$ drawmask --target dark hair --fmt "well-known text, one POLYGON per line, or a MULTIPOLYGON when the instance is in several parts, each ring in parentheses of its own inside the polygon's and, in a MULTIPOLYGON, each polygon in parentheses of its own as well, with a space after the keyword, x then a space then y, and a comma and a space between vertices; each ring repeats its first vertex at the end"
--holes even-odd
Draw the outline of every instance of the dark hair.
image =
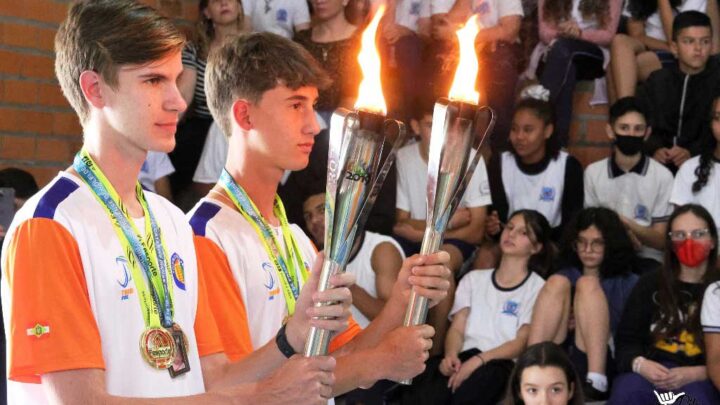
MULTIPOLYGON (((629 0, 628 5, 628 9, 633 19, 643 21, 649 18, 653 14, 657 11, 657 0, 629 0)), ((677 9, 679 7, 683 0, 670 0, 670 5, 673 9, 677 9)))
MULTIPOLYGON (((552 105, 550 102, 533 98, 526 98, 521 100, 516 104, 513 116, 522 110, 530 110, 541 120, 542 120, 545 126, 550 125, 555 125, 555 113, 552 105)), ((553 133, 546 141, 546 156, 549 156, 554 159, 557 158, 562 146, 554 130, 553 133)), ((512 153, 517 155, 511 143, 509 147, 512 153)))
POLYGON ((16 198, 27 199, 33 195, 39 191, 38 186, 33 176, 29 172, 16 168, 8 168, 0 170, 0 187, 8 187, 14 189, 16 198))
MULTIPOLYGON (((717 146, 717 141, 714 135, 708 140, 709 143, 707 148, 704 148, 699 157, 699 164, 694 173, 696 177, 696 181, 692 185, 692 192, 697 193, 705 187, 713 170, 714 164, 714 152, 717 146)), ((714 114, 717 105, 720 101, 720 94, 717 94, 714 99, 712 105, 709 124, 711 128, 714 114)))
POLYGON ((273 33, 262 32, 241 35, 226 41, 224 45, 210 52, 205 73, 205 88, 208 105, 214 117, 227 137, 231 135, 231 120, 228 114, 231 106, 236 99, 244 98, 252 102, 258 102, 266 91, 271 90, 281 84, 293 90, 306 86, 313 86, 322 89, 330 85, 330 79, 310 53, 297 43, 273 33))
POLYGON ((552 272, 555 258, 557 253, 557 249, 551 239, 552 230, 545 216, 537 211, 528 209, 523 209, 514 212, 508 216, 508 222, 514 217, 520 215, 523 217, 526 227, 530 232, 530 237, 533 242, 542 244, 542 248, 538 253, 534 254, 529 258, 528 265, 528 270, 535 272, 544 278, 552 272))
POLYGON ((55 37, 55 72, 64 95, 78 115, 81 123, 86 123, 90 109, 78 81, 82 72, 90 70, 97 72, 110 86, 116 86, 118 82, 118 68, 124 65, 142 65, 158 60, 182 49, 185 43, 185 38, 168 18, 162 16, 153 8, 132 0, 91 0, 73 2, 64 21, 60 25, 55 37))
POLYGON ((569 265, 582 268, 582 263, 574 247, 580 232, 587 230, 591 226, 595 226, 601 233, 605 244, 604 253, 599 272, 602 279, 628 274, 633 271, 637 260, 634 248, 626 229, 617 213, 607 208, 601 207, 591 207, 583 209, 576 214, 567 227, 563 241, 562 257, 566 259, 569 265))
MULTIPOLYGON (((206 17, 204 13, 205 9, 209 6, 209 0, 200 0, 198 3, 198 19, 195 25, 195 31, 193 41, 196 47, 196 51, 199 59, 205 60, 207 57, 210 44, 215 39, 215 29, 212 20, 206 17)), ((236 0, 239 7, 239 12, 236 24, 238 29, 242 29, 244 25, 244 9, 241 0, 236 0)))
MULTIPOLYGON (((702 296, 698 302, 683 302, 677 293, 678 289, 679 274, 681 269, 679 261, 674 251, 674 246, 668 232, 665 238, 665 249, 664 262, 660 272, 657 304, 659 308, 659 314, 653 334, 655 339, 664 339, 678 334, 684 329, 696 337, 698 346, 704 349, 703 334, 700 319, 700 309, 702 305, 702 296), (689 310, 696 304, 694 312, 689 310)), ((706 271, 703 278, 703 292, 711 284, 720 279, 720 272, 716 266, 718 250, 718 235, 716 226, 710 213, 702 206, 695 204, 687 204, 676 208, 669 218, 667 231, 671 231, 674 221, 683 214, 690 213, 700 218, 706 223, 714 245, 710 252, 707 260, 706 271)))
MULTIPOLYGON (((605 0, 580 0, 579 9, 582 16, 586 18, 597 17, 598 22, 601 27, 605 27, 609 18, 609 1, 605 0)), ((546 0, 543 7, 543 13, 546 20, 551 21, 557 24, 562 20, 569 18, 572 8, 573 0, 546 0)))
POLYGON ((681 30, 691 27, 708 27, 712 33, 711 19, 704 13, 692 10, 682 12, 676 15, 673 21, 672 30, 672 40, 676 42, 681 30))
POLYGON ((542 368, 551 367, 555 367, 560 369, 564 372, 568 385, 568 389, 573 389, 573 394, 568 403, 571 405, 584 405, 582 387, 579 377, 571 362, 565 352, 557 345, 551 342, 542 342, 530 346, 518 357, 509 380, 507 393, 504 405, 524 405, 521 394, 521 383, 522 375, 525 369, 535 366, 542 368))
POLYGON ((631 112, 635 112, 643 116, 643 117, 647 122, 647 112, 642 102, 637 98, 633 96, 619 98, 615 103, 612 104, 609 110, 609 122, 612 126, 617 120, 617 119, 631 112))

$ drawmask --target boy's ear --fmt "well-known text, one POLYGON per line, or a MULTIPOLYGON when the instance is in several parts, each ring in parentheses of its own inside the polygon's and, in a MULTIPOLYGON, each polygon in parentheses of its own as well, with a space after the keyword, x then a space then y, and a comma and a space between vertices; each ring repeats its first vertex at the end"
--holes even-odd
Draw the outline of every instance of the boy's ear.
POLYGON ((670 43, 670 49, 672 53, 676 60, 678 57, 678 48, 676 40, 672 40, 670 43))
POLYGON ((609 124, 611 123, 607 123, 606 126, 606 133, 608 137, 611 141, 614 141, 615 139, 615 135, 611 125, 609 124))
POLYGON ((101 86, 102 82, 102 79, 99 73, 87 69, 80 74, 79 81, 82 93, 88 103, 94 107, 101 108, 105 106, 105 102, 101 86))
POLYGON ((420 132, 420 124, 418 120, 414 118, 413 117, 410 121, 410 127, 414 134, 419 134, 420 132))
POLYGON ((644 138, 644 140, 646 140, 651 136, 652 132, 652 128, 651 126, 647 126, 646 131, 644 138))
POLYGON ((244 130, 248 131, 253 128, 250 117, 250 104, 247 100, 243 99, 238 99, 233 103, 232 108, 232 118, 234 122, 244 130))

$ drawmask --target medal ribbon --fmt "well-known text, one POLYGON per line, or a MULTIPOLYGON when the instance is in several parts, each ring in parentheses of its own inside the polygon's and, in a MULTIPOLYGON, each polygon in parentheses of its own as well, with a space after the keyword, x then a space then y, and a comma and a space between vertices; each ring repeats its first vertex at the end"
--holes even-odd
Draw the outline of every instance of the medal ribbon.
POLYGON ((143 210, 145 227, 145 238, 142 238, 130 217, 117 192, 88 153, 83 149, 74 158, 73 167, 83 180, 89 187, 98 201, 108 214, 128 260, 137 290, 146 327, 157 328, 161 327, 172 328, 174 311, 172 299, 172 283, 168 284, 168 280, 171 276, 166 254, 167 250, 159 228, 146 200, 140 183, 136 182, 136 196, 143 210), (146 284, 143 272, 149 282, 146 284))
POLYGON ((261 240, 266 251, 279 275, 289 315, 294 313, 296 301, 299 294, 300 287, 297 277, 297 269, 299 269, 304 282, 308 276, 308 270, 302 261, 300 250, 289 226, 284 207, 279 197, 275 197, 273 212, 280 221, 284 243, 284 256, 280 251, 279 244, 274 232, 259 212, 257 208, 245 191, 235 181, 227 171, 223 170, 220 179, 219 184, 225 191, 243 216, 251 225, 261 240))

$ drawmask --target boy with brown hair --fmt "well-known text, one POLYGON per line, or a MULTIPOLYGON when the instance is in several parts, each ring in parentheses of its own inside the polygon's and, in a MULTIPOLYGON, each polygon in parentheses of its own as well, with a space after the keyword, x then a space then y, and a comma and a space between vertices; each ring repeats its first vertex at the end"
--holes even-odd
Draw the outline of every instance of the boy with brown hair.
MULTIPOLYGON (((296 359, 286 362, 274 341, 241 363, 229 364, 207 299, 222 302, 229 300, 216 286, 221 283, 205 265, 206 259, 196 253, 192 232, 180 211, 161 197, 143 191, 136 179, 148 151, 170 151, 174 146, 174 135, 179 115, 186 107, 175 83, 182 69, 180 52, 185 40, 170 21, 150 8, 132 0, 92 0, 73 3, 56 36, 56 70, 63 91, 80 118, 85 141, 73 164, 25 204, 8 230, 2 252, 2 299, 7 328, 9 368, 8 403, 51 403, 277 403, 288 400, 299 403, 322 403, 329 394, 333 383, 334 358, 296 359)), ((287 340, 305 336, 311 322, 307 316, 333 316, 347 311, 347 291, 336 289, 319 299, 345 301, 321 311, 311 308, 310 288, 297 302, 302 311, 287 323, 287 340)), ((335 329, 345 326, 343 317, 316 324, 335 329)), ((349 280, 338 277, 335 285, 344 285, 349 280)), ((317 272, 310 283, 317 282, 317 272)))

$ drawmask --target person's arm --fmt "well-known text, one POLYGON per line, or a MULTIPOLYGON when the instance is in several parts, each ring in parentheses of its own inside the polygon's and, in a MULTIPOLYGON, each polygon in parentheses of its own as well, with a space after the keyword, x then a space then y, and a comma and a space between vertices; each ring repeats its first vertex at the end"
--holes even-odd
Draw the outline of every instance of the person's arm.
POLYGON ((654 50, 658 50, 671 51, 667 41, 662 41, 646 35, 645 28, 645 21, 629 18, 627 24, 628 35, 636 39, 649 49, 654 50))
POLYGON ((178 89, 180 90, 181 95, 187 104, 187 106, 191 104, 194 98, 194 92, 196 84, 197 76, 197 71, 193 68, 184 65, 183 70, 181 74, 177 80, 178 89))
POLYGON ((549 45, 552 41, 558 37, 559 31, 556 23, 550 21, 545 18, 544 13, 544 6, 545 0, 538 0, 538 20, 539 38, 545 45, 549 45))
POLYGON ((665 242, 665 237, 667 230, 667 222, 658 222, 654 223, 649 226, 644 226, 639 224, 633 220, 624 216, 621 216, 622 221, 627 228, 632 232, 643 245, 660 250, 664 250, 665 242))
POLYGON ((657 0, 657 11, 660 17, 663 31, 669 44, 672 37, 672 28, 674 17, 673 9, 670 3, 670 0, 657 0))
POLYGON ((720 332, 711 333, 705 332, 704 334, 704 338, 706 353, 707 372, 716 389, 720 389, 720 332))
POLYGON ((709 17, 711 21, 712 28, 713 34, 713 45, 711 53, 714 54, 720 53, 720 13, 718 3, 717 1, 708 1, 707 4, 706 13, 709 17))
POLYGON ((639 280, 633 289, 627 301, 615 334, 616 354, 617 363, 619 372, 629 372, 633 371, 632 365, 635 358, 645 355, 650 344, 650 328, 653 308, 652 297, 658 275, 654 272, 645 275, 639 280))
MULTIPOLYGON (((518 39, 522 19, 522 15, 510 15, 499 18, 497 25, 492 27, 482 27, 476 37, 476 42, 479 43, 499 41, 514 42, 518 39)), ((457 28, 466 22, 472 14, 472 6, 470 0, 457 0, 447 15, 448 21, 457 28)))
POLYGON ((371 265, 375 275, 375 285, 378 297, 373 297, 360 287, 354 284, 351 288, 353 299, 353 304, 364 315, 371 320, 375 318, 380 312, 391 294, 392 288, 397 279, 399 270, 402 265, 402 256, 395 246, 389 242, 384 242, 377 245, 373 251, 371 257, 371 265))
POLYGON ((419 242, 423 239, 426 222, 425 220, 420 220, 410 219, 410 212, 399 209, 396 209, 396 224, 393 229, 393 232, 397 235, 414 242, 419 242))
POLYGON ((580 39, 590 42, 603 47, 609 47, 614 36, 616 35, 622 7, 622 0, 609 0, 609 14, 605 26, 601 28, 584 30, 581 33, 580 39))
POLYGON ((509 205, 507 196, 505 192, 502 176, 502 172, 501 155, 496 153, 492 157, 488 166, 488 175, 492 204, 492 209, 497 212, 499 220, 503 224, 508 218, 509 212, 509 205))
POLYGON ((460 227, 446 232, 444 237, 447 239, 459 239, 471 244, 478 244, 482 242, 484 236, 485 224, 485 220, 487 213, 487 206, 482 206, 480 207, 472 207, 468 208, 470 215, 470 222, 466 225, 460 227))
POLYGON ((580 190, 584 190, 584 185, 583 170, 581 165, 575 157, 568 155, 566 163, 562 200, 561 203, 561 227, 572 219, 576 213, 583 208, 584 200, 583 194, 576 191, 580 190))

